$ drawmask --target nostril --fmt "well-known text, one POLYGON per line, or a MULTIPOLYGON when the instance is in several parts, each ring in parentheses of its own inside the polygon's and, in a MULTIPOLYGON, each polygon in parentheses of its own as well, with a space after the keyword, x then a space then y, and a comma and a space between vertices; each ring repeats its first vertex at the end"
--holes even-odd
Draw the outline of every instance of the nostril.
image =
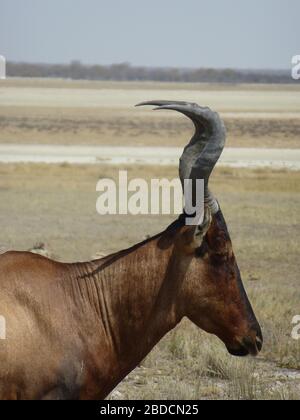
POLYGON ((250 336, 250 335, 243 339, 241 344, 242 344, 244 348, 248 350, 249 354, 254 355, 252 356, 257 356, 260 351, 262 350, 263 342, 262 337, 261 339, 259 335, 253 336, 254 335, 250 336))

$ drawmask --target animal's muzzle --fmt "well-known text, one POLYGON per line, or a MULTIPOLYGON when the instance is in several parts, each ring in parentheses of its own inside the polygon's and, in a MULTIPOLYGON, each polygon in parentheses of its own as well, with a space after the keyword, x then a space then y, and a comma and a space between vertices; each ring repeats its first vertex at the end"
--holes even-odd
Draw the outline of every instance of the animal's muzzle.
POLYGON ((249 355, 256 356, 259 354, 262 349, 263 345, 263 337, 260 329, 259 329, 250 335, 245 337, 240 341, 240 345, 236 349, 232 349, 228 348, 229 353, 234 356, 240 357, 244 357, 249 355))

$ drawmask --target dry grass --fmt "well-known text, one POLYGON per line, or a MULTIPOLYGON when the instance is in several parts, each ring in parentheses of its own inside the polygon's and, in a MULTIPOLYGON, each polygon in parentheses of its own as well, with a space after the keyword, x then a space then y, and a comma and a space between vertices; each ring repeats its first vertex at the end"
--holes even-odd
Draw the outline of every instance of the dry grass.
MULTIPOLYGON (((164 399, 295 399, 300 397, 300 341, 291 340, 292 318, 300 312, 299 263, 299 243, 300 174, 281 171, 218 169, 213 176, 212 186, 220 201, 229 227, 246 288, 263 328, 265 339, 264 351, 258 360, 237 360, 228 355, 222 343, 200 331, 186 320, 159 344, 138 369, 131 374, 118 388, 111 398, 164 399)), ((68 261, 88 259, 98 251, 111 252, 131 245, 143 239, 145 235, 157 233, 170 223, 173 217, 98 216, 95 207, 97 195, 95 189, 99 177, 117 178, 118 168, 105 166, 35 165, 0 165, 0 217, 1 231, 0 246, 17 249, 30 249, 36 243, 43 242, 57 258, 68 261)), ((173 178, 176 174, 176 168, 148 167, 128 167, 130 177, 164 177, 173 178)))

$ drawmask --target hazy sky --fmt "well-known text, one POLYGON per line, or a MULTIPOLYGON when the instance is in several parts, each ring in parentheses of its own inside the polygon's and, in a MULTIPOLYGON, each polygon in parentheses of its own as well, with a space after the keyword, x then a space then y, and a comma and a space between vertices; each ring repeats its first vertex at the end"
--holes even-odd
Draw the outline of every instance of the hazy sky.
POLYGON ((77 59, 85 63, 109 64, 119 62, 129 62, 136 65, 195 67, 282 68, 290 68, 291 57, 300 53, 300 0, 97 0, 0 0, 0 53, 10 60, 36 62, 67 62, 77 59))

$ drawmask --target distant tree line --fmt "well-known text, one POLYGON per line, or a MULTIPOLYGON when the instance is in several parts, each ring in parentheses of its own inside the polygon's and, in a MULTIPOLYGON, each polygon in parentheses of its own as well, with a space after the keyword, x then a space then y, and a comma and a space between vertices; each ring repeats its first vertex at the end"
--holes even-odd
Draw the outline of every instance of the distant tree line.
POLYGON ((64 78, 78 80, 123 81, 148 81, 171 82, 210 83, 295 83, 289 71, 249 70, 219 69, 205 68, 193 69, 171 68, 157 68, 133 66, 128 63, 124 63, 108 65, 87 65, 83 64, 79 61, 74 61, 69 64, 52 64, 9 62, 7 64, 7 77, 27 77, 50 78, 64 78))

